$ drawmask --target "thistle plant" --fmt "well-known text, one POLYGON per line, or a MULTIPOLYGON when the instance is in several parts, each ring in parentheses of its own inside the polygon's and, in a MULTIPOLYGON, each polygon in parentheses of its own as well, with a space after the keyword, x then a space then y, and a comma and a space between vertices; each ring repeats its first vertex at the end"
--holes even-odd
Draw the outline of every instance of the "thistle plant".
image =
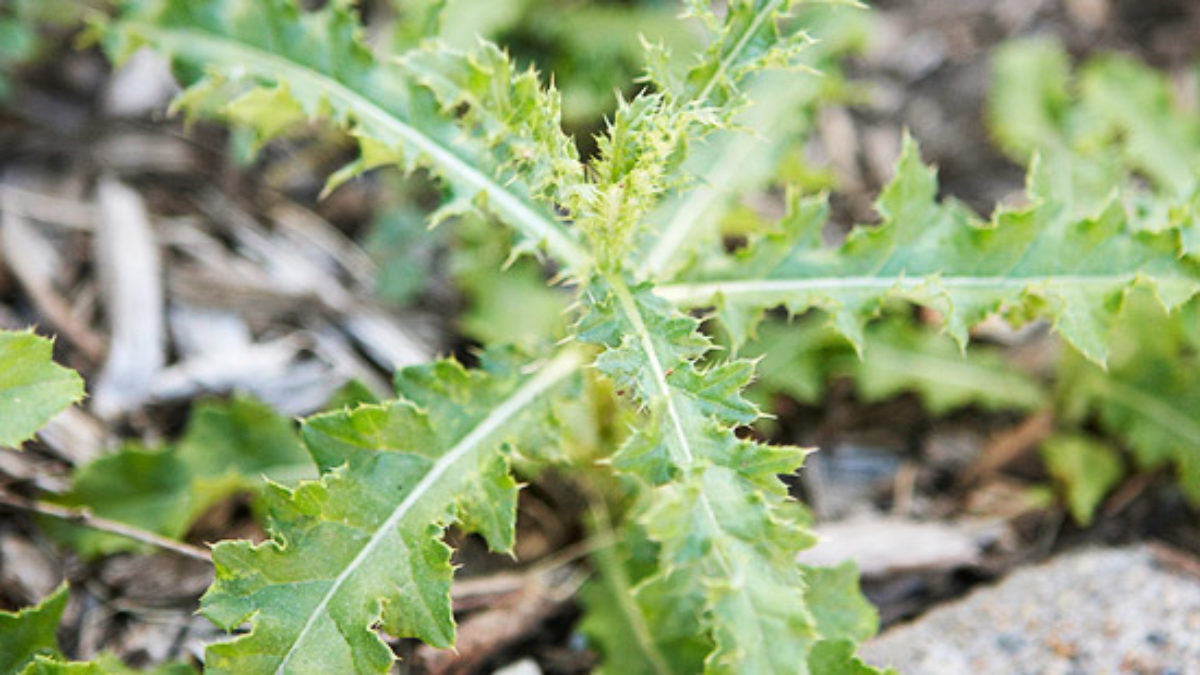
POLYGON ((786 216, 734 247, 703 213, 715 187, 690 169, 689 155, 754 139, 754 112, 774 71, 812 67, 813 41, 793 15, 809 3, 792 0, 733 0, 718 10, 699 0, 683 3, 708 46, 683 65, 662 47, 647 43, 645 88, 617 106, 589 159, 561 129, 558 92, 489 43, 462 52, 430 40, 402 53, 377 53, 364 44, 355 10, 343 0, 309 12, 291 0, 136 0, 99 30, 116 63, 143 46, 168 54, 186 86, 173 108, 189 115, 219 115, 265 143, 303 122, 319 121, 343 130, 358 143, 358 159, 329 178, 328 191, 377 166, 429 171, 450 195, 430 223, 479 215, 513 231, 516 251, 543 261, 550 282, 572 294, 565 339, 526 351, 489 344, 475 369, 449 359, 397 373, 395 400, 361 404, 303 419, 300 433, 320 478, 265 488, 271 538, 263 543, 223 541, 212 549, 217 578, 202 600, 201 612, 228 631, 249 624, 249 631, 208 647, 204 667, 213 673, 387 672, 395 658, 384 637, 413 637, 440 648, 454 645, 451 551, 442 537, 449 526, 480 535, 493 551, 513 551, 518 484, 511 469, 563 465, 606 487, 596 524, 617 542, 592 556, 598 579, 588 592, 586 626, 613 672, 872 673, 854 655, 854 644, 875 632, 875 618, 858 591, 853 567, 815 569, 797 563, 796 553, 816 543, 807 512, 778 477, 799 471, 810 449, 764 444, 745 431, 764 414, 743 395, 755 376, 755 361, 738 356, 768 309, 828 311, 833 327, 856 346, 883 303, 903 299, 938 310, 948 334, 964 345, 974 324, 997 313, 1017 321, 1043 315, 1088 359, 1104 362, 1108 331, 1131 287, 1148 286, 1168 311, 1200 291, 1200 268, 1182 251, 1179 227, 1136 228, 1118 199, 1080 215, 1054 166, 1035 160, 1030 171, 1028 204, 982 219, 954 200, 939 200, 936 179, 910 139, 878 204, 880 224, 855 228, 840 246, 821 240, 829 210, 824 197, 791 194, 786 216), (599 429, 597 453, 572 452, 581 426, 599 429), (716 350, 714 331, 726 332, 734 349, 716 350))

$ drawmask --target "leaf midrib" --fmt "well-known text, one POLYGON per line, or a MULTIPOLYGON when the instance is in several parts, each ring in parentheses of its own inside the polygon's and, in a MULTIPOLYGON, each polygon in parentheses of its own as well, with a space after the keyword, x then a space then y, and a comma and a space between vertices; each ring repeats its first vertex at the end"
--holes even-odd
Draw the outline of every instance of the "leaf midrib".
MULTIPOLYGON (((1128 283, 1138 278, 1139 273, 1132 272, 1119 274, 1094 274, 1003 276, 961 276, 937 274, 906 276, 845 276, 768 279, 738 279, 666 284, 656 287, 659 295, 673 302, 688 305, 709 302, 717 293, 726 298, 771 293, 836 290, 917 290, 924 287, 954 289, 1021 289, 1041 285, 1086 287, 1128 283)), ((1175 281, 1194 283, 1185 276, 1150 277, 1154 282, 1175 281)))
POLYGON ((757 14, 747 30, 740 35, 738 41, 726 56, 719 62, 718 67, 701 92, 696 96, 695 100, 700 103, 704 103, 720 79, 725 73, 733 61, 741 52, 749 41, 750 37, 756 32, 768 15, 776 11, 783 0, 770 0, 772 1, 757 14))
MULTIPOLYGON (((672 421, 672 431, 684 453, 685 462, 680 462, 685 471, 695 466, 695 458, 678 410, 673 389, 667 380, 645 323, 628 287, 622 279, 612 277, 610 281, 623 311, 634 326, 640 345, 647 355, 656 387, 666 406, 672 421)), ((696 497, 697 502, 704 514, 704 518, 712 532, 728 536, 717 520, 711 501, 703 490, 698 490, 696 497)), ((726 579, 740 579, 740 575, 735 574, 734 566, 719 540, 713 540, 711 549, 726 579)), ((753 602, 739 591, 739 599, 753 607, 753 602)), ((766 638, 760 632, 760 642, 766 643, 766 638)))
POLYGON ((250 45, 231 36, 178 28, 166 28, 144 23, 130 23, 137 33, 148 37, 152 36, 155 44, 193 55, 202 55, 200 60, 208 64, 230 62, 271 81, 282 82, 300 80, 343 100, 351 111, 385 126, 425 152, 431 161, 488 195, 494 209, 505 215, 512 225, 537 240, 544 242, 549 251, 568 267, 577 272, 583 272, 590 264, 590 255, 561 226, 540 214, 495 180, 455 155, 447 148, 390 113, 370 97, 349 87, 330 75, 275 53, 250 45), (290 73, 293 80, 277 75, 282 71, 290 73))
MULTIPOLYGON (((660 272, 671 260, 698 218, 689 218, 686 213, 693 204, 697 196, 693 195, 675 215, 657 239, 639 272, 643 276, 653 276, 660 272)), ((767 15, 777 10, 782 0, 774 0, 761 12, 755 18, 747 32, 743 33, 733 50, 720 61, 717 69, 694 101, 704 104, 719 79, 725 74, 729 65, 745 47, 749 38, 758 28, 767 15)), ((735 152, 722 164, 731 170, 739 164, 737 157, 742 153, 751 151, 756 147, 753 143, 735 144, 735 152)), ((692 207, 701 210, 708 199, 702 199, 692 207)), ((711 199, 721 196, 720 190, 711 189, 711 199)), ((699 188, 698 192, 703 192, 706 188, 699 188)))

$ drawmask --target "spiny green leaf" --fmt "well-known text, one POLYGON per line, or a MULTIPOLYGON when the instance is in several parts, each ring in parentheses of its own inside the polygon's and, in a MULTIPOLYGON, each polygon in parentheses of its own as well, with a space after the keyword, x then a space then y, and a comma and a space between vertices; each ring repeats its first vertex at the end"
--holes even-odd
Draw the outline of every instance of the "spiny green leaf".
POLYGON ((582 181, 583 168, 573 141, 560 128, 561 110, 555 89, 543 90, 536 72, 530 69, 519 72, 507 55, 492 43, 482 42, 471 52, 457 52, 433 41, 403 55, 399 62, 412 79, 429 89, 440 103, 446 116, 453 118, 455 110, 466 109, 457 120, 472 136, 480 138, 505 169, 520 175, 535 191, 554 203, 567 203, 572 199, 571 190, 582 181))
MULTIPOLYGON (((481 114, 466 116, 465 122, 480 126, 480 134, 466 134, 414 77, 414 72, 428 84, 438 84, 447 71, 432 71, 432 65, 415 54, 408 62, 375 58, 361 40, 357 16, 345 2, 330 2, 321 10, 306 13, 290 0, 139 0, 128 5, 105 35, 108 49, 119 61, 144 43, 166 53, 197 74, 176 105, 198 113, 224 107, 265 141, 298 118, 325 118, 348 131, 360 141, 361 159, 331 178, 332 186, 372 167, 393 163, 409 171, 419 166, 433 169, 451 188, 455 198, 438 217, 465 211, 480 203, 523 234, 531 245, 543 245, 576 274, 586 271, 589 256, 554 215, 533 200, 564 167, 562 153, 554 154, 548 171, 542 162, 548 142, 569 153, 560 134, 549 140, 538 135, 551 132, 549 120, 527 135, 520 126, 504 125, 521 115, 554 108, 553 97, 537 90, 535 77, 525 74, 472 100, 481 114)), ((447 61, 510 73, 495 52, 485 46, 474 63, 447 61)), ((486 84, 489 75, 471 71, 474 81, 486 84)))
POLYGON ((726 106, 738 100, 742 81, 750 74, 769 68, 785 68, 798 66, 798 57, 811 40, 805 33, 781 26, 781 21, 788 12, 805 3, 795 0, 735 0, 727 5, 723 16, 719 17, 707 1, 691 0, 687 3, 688 15, 696 17, 710 41, 708 48, 683 75, 671 71, 664 52, 659 48, 650 47, 648 78, 679 100, 705 105, 726 106))
POLYGON ((83 381, 76 372, 53 363, 52 358, 53 342, 30 332, 0 331, 0 447, 19 447, 22 442, 30 438, 57 413, 84 397, 83 381))
POLYGON ((858 346, 863 342, 863 326, 887 298, 902 298, 938 309, 950 335, 965 345, 969 327, 993 312, 1005 311, 1019 318, 1033 313, 1051 317, 1057 330, 1073 345, 1096 362, 1105 361, 1107 332, 1120 311, 1124 295, 1136 284, 1151 284, 1165 307, 1176 308, 1200 290, 1200 265, 1180 258, 1179 235, 1170 231, 1153 232, 1132 228, 1120 204, 1111 200, 1104 210, 1080 221, 1070 218, 1069 191, 1057 190, 1054 168, 1035 162, 1028 180, 1032 206, 998 211, 992 223, 981 223, 958 202, 937 202, 935 174, 921 163, 915 144, 908 140, 893 179, 881 195, 878 207, 884 221, 878 227, 859 227, 836 249, 819 243, 820 207, 804 201, 796 203, 776 234, 769 235, 734 256, 709 258, 688 273, 691 281, 661 286, 658 293, 685 306, 717 305, 719 316, 738 340, 749 336, 764 309, 781 304, 796 313, 818 306, 831 313, 835 328, 858 346))
POLYGON ((805 602, 806 579, 794 553, 815 542, 799 505, 791 501, 776 474, 794 472, 806 453, 798 448, 770 447, 736 437, 733 428, 754 421, 758 411, 739 396, 753 372, 750 363, 736 360, 701 369, 696 362, 710 347, 694 320, 679 314, 655 296, 647 284, 630 289, 623 279, 611 278, 590 283, 578 335, 605 347, 595 366, 625 388, 650 416, 613 459, 614 466, 650 483, 634 518, 659 547, 657 571, 639 583, 633 595, 654 634, 676 635, 675 628, 699 615, 713 647, 704 663, 708 672, 796 672, 797 664, 804 664, 810 647, 824 636, 805 602))
POLYGON ((804 66, 820 69, 821 77, 809 72, 760 72, 749 78, 744 92, 750 104, 733 116, 733 128, 720 130, 702 144, 694 145, 682 170, 697 180, 676 193, 648 217, 654 224, 639 257, 639 277, 663 278, 685 264, 690 254, 719 235, 718 226, 740 196, 765 187, 777 177, 780 159, 804 137, 811 125, 821 93, 838 81, 837 59, 852 49, 864 31, 860 13, 836 7, 804 6, 795 20, 817 40, 798 56, 804 66))
POLYGON ((1124 472, 1120 458, 1112 448, 1098 441, 1077 435, 1058 435, 1046 440, 1040 451, 1050 473, 1065 487, 1068 506, 1074 520, 1084 526, 1090 523, 1094 511, 1108 492, 1120 479, 1124 472))
MULTIPOLYGON (((991 129, 1011 156, 1022 157, 1037 152, 1053 160, 1060 175, 1053 189, 1070 194, 1077 207, 1100 204, 1117 190, 1132 227, 1178 237, 1178 256, 1195 261, 1200 250, 1200 222, 1196 217, 1197 183, 1200 167, 1200 126, 1194 114, 1195 101, 1184 100, 1164 75, 1129 57, 1112 54, 1093 57, 1073 74, 1064 47, 1042 39, 1005 44, 994 59, 995 83, 989 102, 991 129), (1039 85, 1030 87, 1029 73, 1037 73, 1039 85), (1037 120, 1036 126, 1023 125, 1025 120, 1037 120)), ((1197 314, 1192 303, 1171 314, 1148 292, 1135 290, 1110 339, 1113 345, 1107 372, 1087 362, 1072 351, 1065 352, 1057 382, 1058 416, 1068 424, 1081 424, 1094 412, 1105 431, 1129 444, 1141 469, 1173 464, 1187 496, 1200 502, 1200 427, 1193 421, 1200 402, 1195 396, 1196 348, 1199 341, 1190 338, 1197 314)), ((1081 523, 1090 518, 1097 496, 1085 489, 1072 503, 1072 512, 1081 523)), ((1067 484, 1070 502, 1070 486, 1084 481, 1073 473, 1067 484)))
POLYGON ((700 117, 694 114, 673 109, 671 101, 660 94, 643 94, 628 102, 621 99, 606 134, 597 138, 599 154, 591 166, 594 180, 569 203, 580 227, 596 252, 599 266, 605 270, 619 269, 626 263, 625 259, 641 230, 643 216, 651 210, 668 190, 682 184, 683 178, 678 169, 687 155, 690 137, 701 135, 695 127, 700 117))
POLYGON ((639 236, 637 278, 658 278, 677 269, 701 243, 712 243, 717 234, 715 227, 737 194, 766 183, 795 133, 805 127, 823 81, 811 72, 799 74, 770 71, 771 67, 833 67, 833 56, 845 51, 855 31, 847 13, 825 6, 820 13, 811 3, 768 0, 732 2, 721 20, 702 2, 689 3, 689 13, 699 17, 710 39, 710 47, 684 77, 673 74, 663 46, 649 45, 651 79, 668 93, 663 110, 682 127, 697 150, 682 167, 683 173, 699 180, 664 184, 663 188, 683 187, 650 217, 655 225, 633 233, 639 236), (787 30, 779 28, 782 15, 798 9, 801 18, 790 17, 787 30), (807 33, 796 27, 814 30, 821 38, 811 45, 807 33))
POLYGON ((33 608, 29 607, 14 613, 0 611, 0 673, 18 673, 37 656, 59 656, 59 650, 56 632, 60 618, 68 600, 68 590, 65 582, 33 608))
POLYGON ((272 539, 266 543, 224 542, 213 549, 218 578, 202 600, 202 611, 218 625, 231 629, 248 620, 254 625, 250 633, 208 648, 206 664, 210 672, 387 672, 394 658, 374 627, 398 637, 416 637, 434 646, 451 647, 454 633, 449 594, 451 578, 450 549, 440 540, 444 527, 455 522, 482 533, 496 550, 511 549, 516 492, 503 451, 511 441, 520 444, 524 428, 543 422, 534 413, 546 393, 578 369, 580 354, 568 350, 524 378, 507 363, 488 362, 487 371, 468 371, 452 360, 402 371, 396 383, 406 399, 317 416, 305 421, 304 440, 325 472, 319 482, 305 482, 292 491, 278 486, 272 490, 272 539))

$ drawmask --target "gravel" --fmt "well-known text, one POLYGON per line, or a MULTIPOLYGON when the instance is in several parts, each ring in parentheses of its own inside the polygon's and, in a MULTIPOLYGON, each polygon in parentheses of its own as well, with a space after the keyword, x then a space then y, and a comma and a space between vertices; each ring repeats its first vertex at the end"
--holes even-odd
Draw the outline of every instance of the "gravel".
POLYGON ((1173 675, 1200 673, 1200 578, 1177 570, 1156 549, 1145 545, 1132 548, 1089 550, 1059 557, 1048 563, 1016 571, 999 584, 976 591, 965 598, 931 612, 910 623, 893 628, 863 647, 862 654, 868 663, 893 666, 908 675, 1060 674, 1127 673, 1173 675))

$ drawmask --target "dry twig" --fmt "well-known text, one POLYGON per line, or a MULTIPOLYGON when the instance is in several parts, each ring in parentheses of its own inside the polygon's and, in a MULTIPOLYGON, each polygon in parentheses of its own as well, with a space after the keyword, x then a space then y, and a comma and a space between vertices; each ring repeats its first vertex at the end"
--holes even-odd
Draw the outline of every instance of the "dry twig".
POLYGON ((188 557, 212 563, 211 553, 203 548, 180 542, 122 523, 94 515, 87 509, 72 509, 50 503, 24 498, 0 488, 0 504, 28 512, 49 516, 101 531, 122 536, 188 557))

